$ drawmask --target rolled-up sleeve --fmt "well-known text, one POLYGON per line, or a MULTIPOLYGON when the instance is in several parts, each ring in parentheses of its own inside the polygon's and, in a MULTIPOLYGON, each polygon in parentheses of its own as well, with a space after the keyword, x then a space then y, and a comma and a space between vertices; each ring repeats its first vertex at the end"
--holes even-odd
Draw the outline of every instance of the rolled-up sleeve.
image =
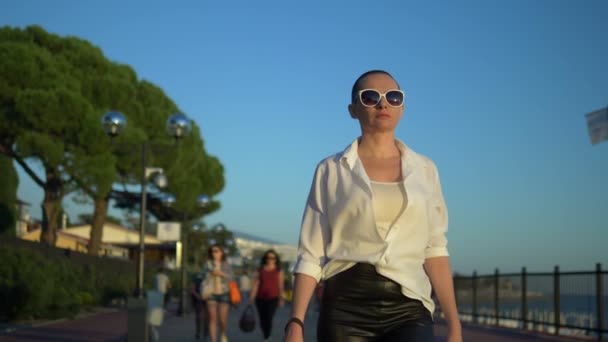
POLYGON ((323 164, 319 164, 316 169, 314 177, 303 214, 298 247, 298 255, 295 267, 293 273, 301 273, 312 277, 319 281, 322 275, 322 269, 327 261, 325 250, 326 244, 329 239, 329 228, 327 219, 326 206, 327 191, 326 180, 323 164))
POLYGON ((449 255, 447 247, 448 213, 442 192, 440 180, 436 166, 430 160, 429 162, 433 175, 433 188, 428 204, 429 240, 425 252, 425 258, 429 258, 449 255))

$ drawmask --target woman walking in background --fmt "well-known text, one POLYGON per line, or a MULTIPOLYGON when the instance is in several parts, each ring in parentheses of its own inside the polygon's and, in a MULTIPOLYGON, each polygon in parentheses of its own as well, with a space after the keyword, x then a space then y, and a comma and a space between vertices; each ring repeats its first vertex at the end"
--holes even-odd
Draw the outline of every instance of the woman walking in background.
POLYGON ((433 313, 436 306, 431 298, 431 290, 435 292, 448 325, 448 342, 462 342, 461 328, 456 305, 451 269, 448 258, 447 237, 448 217, 437 170, 432 160, 414 151, 395 137, 395 130, 403 115, 405 95, 392 75, 382 70, 374 70, 362 74, 354 83, 348 108, 351 118, 357 120, 362 133, 343 151, 323 159, 317 166, 303 216, 296 265, 292 313, 286 327, 288 342, 303 342, 303 322, 310 299, 319 281, 323 279, 323 292, 317 330, 318 341, 328 342, 401 341, 433 342, 433 313))
POLYGON ((166 274, 164 266, 161 266, 158 270, 157 274, 155 276, 154 280, 154 284, 156 291, 160 292, 163 297, 163 308, 166 309, 170 299, 170 292, 171 284, 169 276, 166 274))
POLYGON ((209 333, 211 338, 211 342, 216 342, 218 337, 218 331, 217 327, 219 322, 221 334, 221 342, 227 342, 228 340, 226 336, 227 322, 230 305, 229 296, 229 288, 228 283, 233 277, 231 268, 226 260, 226 256, 223 247, 217 243, 208 248, 208 260, 205 265, 205 272, 206 276, 203 287, 208 287, 211 294, 207 299, 207 306, 209 317, 209 333))
POLYGON ((284 274, 281 267, 281 262, 278 254, 273 250, 269 250, 264 253, 261 259, 260 267, 255 275, 250 299, 250 303, 254 301, 257 309, 264 340, 268 341, 272 331, 272 323, 274 315, 278 306, 283 306, 284 302, 283 298, 284 274))
POLYGON ((207 307, 206 300, 203 299, 201 291, 202 283, 204 279, 203 274, 197 273, 192 281, 191 292, 191 300, 195 315, 195 338, 199 339, 201 335, 201 330, 203 330, 203 339, 206 340, 206 337, 209 336, 209 323, 207 311, 207 307))

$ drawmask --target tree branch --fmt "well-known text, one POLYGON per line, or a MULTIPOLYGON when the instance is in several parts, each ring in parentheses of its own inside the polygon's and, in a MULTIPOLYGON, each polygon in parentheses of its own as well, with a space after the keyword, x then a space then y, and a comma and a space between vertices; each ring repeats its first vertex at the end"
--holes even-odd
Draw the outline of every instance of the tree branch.
POLYGON ((42 181, 42 180, 30 167, 23 159, 22 157, 18 155, 15 151, 5 146, 0 145, 0 152, 15 160, 31 178, 37 185, 44 189, 46 186, 46 182, 42 181))
POLYGON ((84 192, 84 193, 94 199, 95 199, 96 195, 95 192, 88 187, 78 179, 75 177, 71 177, 69 181, 70 182, 74 182, 80 188, 78 189, 84 192))

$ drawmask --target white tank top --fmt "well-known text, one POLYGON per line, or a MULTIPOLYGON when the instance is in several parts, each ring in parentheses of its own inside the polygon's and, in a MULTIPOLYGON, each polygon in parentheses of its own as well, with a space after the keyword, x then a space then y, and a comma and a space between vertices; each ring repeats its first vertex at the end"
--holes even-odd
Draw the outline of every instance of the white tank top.
POLYGON ((386 238, 386 235, 397 219, 406 209, 408 201, 406 192, 402 182, 383 182, 371 181, 371 183, 373 194, 373 205, 376 223, 379 233, 382 238, 386 238))

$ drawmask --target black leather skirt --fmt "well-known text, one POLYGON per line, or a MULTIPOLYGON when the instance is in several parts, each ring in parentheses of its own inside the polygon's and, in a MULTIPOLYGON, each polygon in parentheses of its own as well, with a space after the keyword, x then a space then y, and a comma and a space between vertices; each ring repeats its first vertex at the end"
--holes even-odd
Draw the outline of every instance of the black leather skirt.
POLYGON ((317 328, 317 339, 322 342, 397 341, 433 341, 433 323, 431 315, 421 302, 407 297, 401 292, 401 286, 392 280, 377 273, 374 265, 363 263, 358 264, 326 280, 324 284, 320 313, 317 328))

